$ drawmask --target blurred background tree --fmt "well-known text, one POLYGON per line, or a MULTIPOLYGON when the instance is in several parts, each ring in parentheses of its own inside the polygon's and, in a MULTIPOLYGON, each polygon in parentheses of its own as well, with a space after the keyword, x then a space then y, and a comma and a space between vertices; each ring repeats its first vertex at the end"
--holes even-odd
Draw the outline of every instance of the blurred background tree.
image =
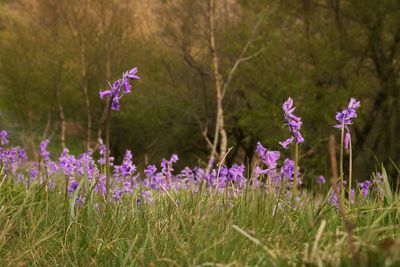
POLYGON ((204 164, 209 158, 215 144, 215 154, 224 154, 223 134, 218 123, 218 108, 223 110, 223 129, 227 137, 227 147, 233 147, 227 158, 229 163, 236 161, 248 163, 253 160, 255 144, 259 140, 272 149, 279 149, 278 141, 285 139, 287 129, 282 129, 283 119, 281 105, 288 96, 292 96, 303 119, 305 143, 301 147, 302 167, 306 175, 329 174, 328 136, 340 134, 333 128, 335 113, 345 106, 351 96, 362 100, 362 108, 354 126, 353 137, 356 159, 355 176, 361 180, 367 177, 378 161, 383 161, 391 171, 396 173, 391 161, 400 165, 400 102, 399 98, 400 46, 400 2, 395 0, 370 1, 344 0, 304 0, 296 1, 274 0, 142 0, 138 1, 120 0, 0 0, 0 127, 9 129, 13 137, 34 156, 40 139, 51 138, 55 154, 65 145, 75 152, 80 152, 90 147, 95 149, 103 129, 105 104, 98 98, 98 90, 106 87, 125 70, 134 66, 139 67, 141 79, 135 86, 133 94, 123 99, 123 110, 113 115, 112 136, 112 152, 120 159, 126 148, 132 149, 139 165, 155 162, 176 152, 182 157, 181 164, 204 164), (218 79, 222 90, 226 84, 226 92, 220 100, 217 96, 218 79), (210 14, 210 2, 214 2, 214 12, 210 14), (215 44, 211 46, 212 34, 215 44))

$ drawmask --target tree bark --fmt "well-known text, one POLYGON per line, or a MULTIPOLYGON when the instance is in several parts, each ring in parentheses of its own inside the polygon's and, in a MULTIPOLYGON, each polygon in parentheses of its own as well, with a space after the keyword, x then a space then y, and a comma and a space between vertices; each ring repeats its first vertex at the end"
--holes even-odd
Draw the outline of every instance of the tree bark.
POLYGON ((66 148, 65 136, 66 130, 65 115, 63 106, 61 102, 60 97, 59 89, 57 88, 56 94, 57 100, 58 110, 60 122, 60 139, 61 145, 63 149, 66 148))
POLYGON ((84 41, 80 39, 80 58, 81 72, 82 86, 87 114, 87 122, 86 143, 86 148, 89 149, 91 148, 91 139, 92 125, 91 106, 89 94, 89 89, 87 75, 86 51, 86 47, 84 41))
POLYGON ((216 99, 217 111, 216 122, 215 137, 213 141, 213 145, 211 153, 210 159, 213 160, 218 146, 219 137, 220 135, 221 140, 219 148, 219 160, 223 159, 227 151, 227 134, 225 128, 224 121, 223 100, 222 87, 223 83, 221 74, 219 70, 219 57, 216 49, 215 16, 215 4, 214 0, 209 0, 209 30, 209 46, 212 58, 213 74, 214 82, 216 93, 216 99))

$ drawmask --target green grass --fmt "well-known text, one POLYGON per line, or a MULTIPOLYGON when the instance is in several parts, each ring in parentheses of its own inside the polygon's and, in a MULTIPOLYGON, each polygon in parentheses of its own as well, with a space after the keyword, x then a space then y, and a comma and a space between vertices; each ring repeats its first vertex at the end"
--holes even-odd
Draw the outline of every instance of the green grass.
MULTIPOLYGON (((0 193, 0 266, 161 266, 350 266, 351 262, 346 233, 337 209, 329 205, 321 205, 324 195, 309 196, 304 190, 301 205, 295 209, 274 197, 270 197, 262 191, 250 190, 235 197, 224 194, 198 194, 187 191, 167 195, 161 192, 156 194, 154 204, 136 205, 135 197, 125 198, 120 204, 115 204, 107 210, 94 206, 90 200, 82 207, 71 207, 59 190, 51 191, 47 194, 39 185, 28 190, 21 185, 8 183, 1 186, 0 193)), ((357 249, 357 266, 400 266, 399 240, 400 234, 399 194, 392 194, 392 199, 381 201, 376 198, 364 200, 359 195, 357 204, 348 211, 349 217, 354 224, 354 242, 357 249)))

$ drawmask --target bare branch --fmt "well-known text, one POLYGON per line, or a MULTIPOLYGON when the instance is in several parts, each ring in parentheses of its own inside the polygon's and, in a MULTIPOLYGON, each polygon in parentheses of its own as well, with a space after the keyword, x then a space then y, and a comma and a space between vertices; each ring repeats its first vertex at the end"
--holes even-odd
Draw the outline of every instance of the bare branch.
POLYGON ((208 127, 206 126, 202 132, 202 134, 210 150, 212 150, 213 145, 207 134, 208 134, 208 127))
POLYGON ((254 58, 258 56, 263 53, 266 49, 267 47, 265 46, 253 54, 249 56, 240 58, 236 61, 231 70, 228 76, 227 80, 224 84, 222 95, 224 98, 227 89, 229 85, 232 80, 234 74, 240 65, 241 64, 254 58))
POLYGON ((238 58, 235 62, 230 71, 227 79, 224 83, 222 92, 222 96, 223 98, 229 85, 232 80, 233 76, 237 70, 240 65, 241 64, 256 57, 262 53, 267 48, 265 47, 261 48, 261 49, 252 55, 248 56, 246 56, 247 53, 249 49, 253 43, 256 37, 256 34, 259 28, 264 20, 264 16, 261 15, 259 19, 252 29, 252 32, 250 37, 243 48, 238 58))

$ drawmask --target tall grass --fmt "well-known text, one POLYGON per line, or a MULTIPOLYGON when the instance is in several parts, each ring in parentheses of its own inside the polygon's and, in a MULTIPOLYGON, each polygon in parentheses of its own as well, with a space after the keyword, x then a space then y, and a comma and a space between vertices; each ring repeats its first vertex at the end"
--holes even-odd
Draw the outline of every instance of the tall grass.
MULTIPOLYGON (((234 195, 228 192, 211 194, 205 190, 196 193, 191 190, 153 192, 154 203, 148 203, 142 199, 138 203, 139 187, 134 194, 126 196, 107 210, 89 190, 85 194, 87 198, 84 204, 76 200, 77 194, 66 203, 62 183, 54 190, 45 191, 40 185, 34 184, 28 189, 21 184, 5 182, 0 187, 0 266, 183 266, 351 266, 351 257, 347 241, 348 236, 341 217, 336 208, 326 202, 327 195, 320 192, 312 194, 305 190, 298 190, 301 199, 295 207, 289 201, 260 189, 247 189, 241 194, 234 195)), ((358 192, 355 204, 347 210, 347 215, 354 225, 353 232, 358 266, 400 266, 400 196, 391 191, 383 171, 385 182, 383 200, 376 193, 365 198, 358 192)))

